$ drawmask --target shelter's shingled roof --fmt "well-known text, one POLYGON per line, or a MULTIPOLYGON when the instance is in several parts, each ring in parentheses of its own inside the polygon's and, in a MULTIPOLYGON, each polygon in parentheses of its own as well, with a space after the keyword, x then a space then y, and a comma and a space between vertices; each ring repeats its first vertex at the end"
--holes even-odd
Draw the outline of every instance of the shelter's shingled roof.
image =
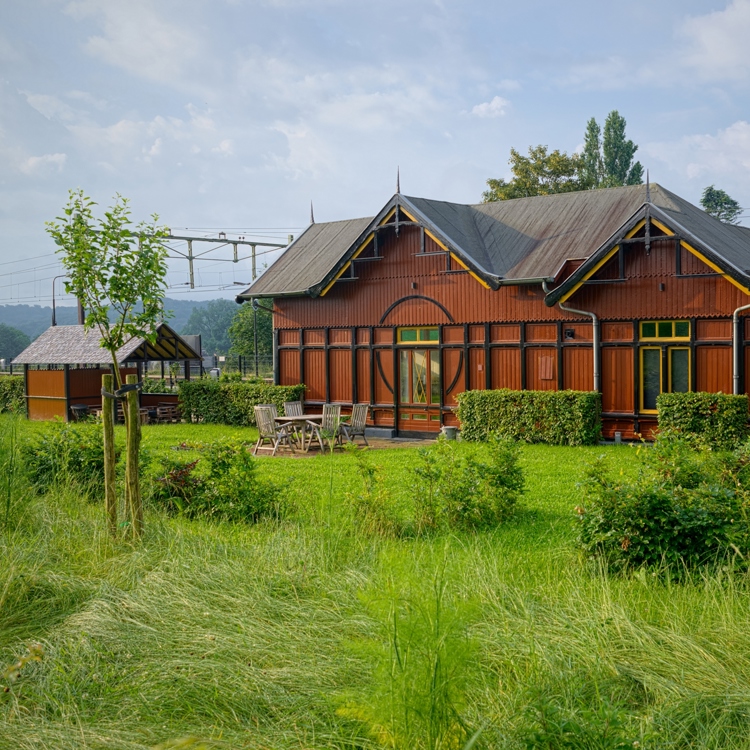
MULTIPOLYGON (((108 351, 100 347, 100 336, 95 329, 86 330, 82 325, 50 327, 13 360, 14 364, 42 365, 47 364, 111 364, 111 358, 108 351)), ((117 363, 141 361, 200 359, 200 354, 193 349, 167 325, 163 323, 157 327, 157 340, 153 344, 142 338, 133 338, 117 351, 117 363)))
MULTIPOLYGON (((592 258, 643 209, 648 199, 646 184, 624 187, 540 196, 474 205, 466 205, 399 195, 393 199, 445 242, 447 246, 465 261, 493 286, 554 279, 567 260, 592 258)), ((245 298, 319 294, 323 284, 368 235, 379 218, 312 224, 257 281, 239 296, 245 298)), ((654 217, 660 216, 682 235, 694 237, 720 264, 735 268, 750 283, 750 230, 724 224, 661 186, 653 183, 649 188, 654 217)))

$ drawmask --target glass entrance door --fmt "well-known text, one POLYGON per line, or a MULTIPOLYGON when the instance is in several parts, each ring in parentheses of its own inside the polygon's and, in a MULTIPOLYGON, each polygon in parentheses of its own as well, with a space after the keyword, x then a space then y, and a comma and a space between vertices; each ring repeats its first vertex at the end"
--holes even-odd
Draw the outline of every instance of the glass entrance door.
POLYGON ((398 429, 402 431, 437 432, 440 428, 440 403, 441 397, 440 352, 435 349, 408 349, 404 348, 399 350, 399 422, 398 429))

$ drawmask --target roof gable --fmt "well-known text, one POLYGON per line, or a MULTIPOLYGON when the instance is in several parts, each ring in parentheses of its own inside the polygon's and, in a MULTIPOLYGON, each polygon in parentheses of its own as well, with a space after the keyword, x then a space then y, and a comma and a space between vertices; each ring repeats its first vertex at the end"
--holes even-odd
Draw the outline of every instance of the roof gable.
POLYGON ((651 222, 668 236, 677 235, 683 247, 715 272, 719 273, 746 294, 750 295, 750 234, 739 227, 724 224, 686 201, 656 185, 656 201, 647 201, 576 269, 556 288, 547 294, 545 301, 548 306, 568 300, 582 285, 599 271, 617 251, 620 243, 631 239, 646 222, 651 222))
MULTIPOLYGON (((585 261, 571 275, 574 284, 581 280, 634 224, 649 204, 654 218, 661 217, 666 224, 700 245, 707 258, 744 287, 750 284, 750 229, 723 224, 659 185, 632 186, 531 197, 483 204, 465 205, 396 194, 375 217, 311 225, 253 285, 238 296, 244 298, 325 294, 397 206, 448 252, 481 283, 494 289, 503 284, 551 282, 570 261, 585 261)), ((548 296, 548 304, 553 304, 571 288, 567 281, 548 296)))

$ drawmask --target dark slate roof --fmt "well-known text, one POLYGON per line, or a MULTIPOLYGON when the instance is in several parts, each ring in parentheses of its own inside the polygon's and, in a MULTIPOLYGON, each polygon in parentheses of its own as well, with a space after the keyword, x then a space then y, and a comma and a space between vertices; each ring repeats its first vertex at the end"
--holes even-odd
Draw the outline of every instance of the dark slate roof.
POLYGON ((239 296, 282 296, 306 294, 312 288, 322 283, 326 276, 350 247, 355 244, 372 221, 372 217, 358 219, 312 224, 300 235, 253 285, 239 296))
MULTIPOLYGON (((96 330, 86 330, 82 325, 50 327, 13 360, 13 364, 97 364, 106 365, 112 362, 108 351, 100 347, 100 338, 96 330)), ((117 353, 118 363, 141 361, 200 359, 200 355, 166 324, 162 323, 157 328, 158 335, 155 343, 150 343, 142 338, 130 339, 117 353)))
MULTIPOLYGON (((525 198, 482 204, 468 205, 397 195, 386 206, 399 204, 428 228, 492 286, 553 279, 567 260, 592 258, 642 211, 648 199, 646 185, 632 186, 525 198)), ((319 294, 323 281, 332 278, 332 272, 342 265, 385 213, 384 209, 374 218, 312 225, 241 297, 319 294)), ((654 217, 661 215, 676 230, 694 237, 710 250, 715 258, 733 267, 743 275, 750 271, 750 230, 724 224, 659 185, 649 186, 654 217)))

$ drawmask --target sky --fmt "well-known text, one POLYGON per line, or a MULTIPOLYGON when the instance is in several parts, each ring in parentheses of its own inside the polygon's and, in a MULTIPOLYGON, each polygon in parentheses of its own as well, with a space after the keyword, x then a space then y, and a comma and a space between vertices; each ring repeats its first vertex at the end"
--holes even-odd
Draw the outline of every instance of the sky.
MULTIPOLYGON (((508 151, 540 144, 570 152, 581 149, 586 122, 593 116, 601 124, 613 108, 627 119, 627 134, 639 147, 636 155, 655 181, 697 204, 704 188, 713 183, 748 208, 742 223, 750 221, 750 0, 630 0, 626 3, 481 0, 91 0, 3 0, 0 11, 0 303, 50 304, 53 277, 62 271, 44 223, 59 215, 71 188, 82 188, 104 210, 118 193, 128 198, 136 222, 154 213, 176 234, 237 237, 282 243, 308 226, 312 202, 316 222, 375 215, 395 192, 397 169, 403 194, 463 203, 479 203, 488 177, 509 177, 508 151)), ((232 249, 218 248, 196 264, 196 289, 189 289, 186 261, 171 261, 168 295, 199 299, 230 297, 251 280, 248 262, 228 263, 232 249)), ((260 257, 270 263, 279 250, 260 257)))

